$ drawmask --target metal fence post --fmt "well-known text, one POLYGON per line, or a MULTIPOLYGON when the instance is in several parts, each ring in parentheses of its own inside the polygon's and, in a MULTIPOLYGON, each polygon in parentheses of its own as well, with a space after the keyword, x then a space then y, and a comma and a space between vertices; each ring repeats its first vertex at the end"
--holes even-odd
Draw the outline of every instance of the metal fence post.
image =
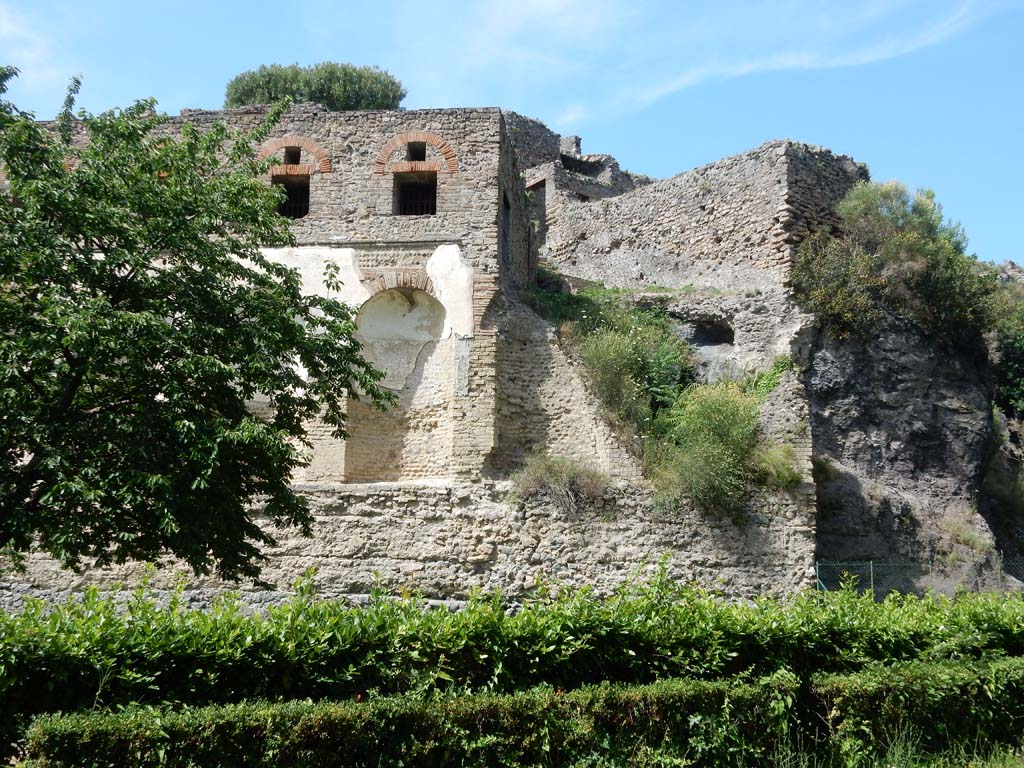
POLYGON ((871 593, 873 598, 877 598, 874 587, 874 576, 873 561, 869 561, 869 576, 871 593))

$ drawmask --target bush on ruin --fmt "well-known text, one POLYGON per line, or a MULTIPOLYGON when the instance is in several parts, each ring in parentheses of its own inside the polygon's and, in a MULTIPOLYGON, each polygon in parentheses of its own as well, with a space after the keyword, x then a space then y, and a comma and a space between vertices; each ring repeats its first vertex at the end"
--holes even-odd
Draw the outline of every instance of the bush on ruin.
POLYGON ((519 499, 525 500, 545 495, 557 508, 566 513, 577 513, 596 503, 607 493, 610 483, 608 476, 575 459, 543 453, 534 453, 527 457, 523 465, 512 477, 515 494, 519 499))
POLYGON ((924 189, 913 194, 896 181, 882 184, 863 182, 855 186, 835 207, 841 223, 837 231, 819 233, 800 244, 790 278, 798 300, 840 339, 867 339, 878 327, 888 312, 909 320, 937 338, 953 346, 976 343, 981 334, 991 329, 995 321, 997 284, 992 271, 966 252, 966 237, 960 225, 946 220, 932 192, 924 189))
POLYGON ((296 102, 314 102, 331 111, 398 109, 407 92, 400 82, 389 73, 375 66, 362 66, 333 62, 322 62, 308 67, 302 67, 297 64, 261 66, 257 69, 244 72, 233 78, 226 86, 225 108, 234 108, 248 105, 271 104, 286 99, 296 102))

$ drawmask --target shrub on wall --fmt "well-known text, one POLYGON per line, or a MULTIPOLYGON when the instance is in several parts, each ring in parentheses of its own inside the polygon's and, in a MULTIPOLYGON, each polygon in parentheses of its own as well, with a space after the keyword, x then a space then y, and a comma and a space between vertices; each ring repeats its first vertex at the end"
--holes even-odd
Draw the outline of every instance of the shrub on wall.
POLYGON ((960 225, 945 220, 932 192, 924 189, 912 195, 904 185, 892 181, 882 184, 863 182, 855 186, 835 207, 841 221, 838 232, 817 234, 806 239, 798 249, 790 278, 798 300, 838 337, 867 339, 889 312, 913 321, 927 332, 952 345, 975 341, 994 324, 996 281, 991 271, 966 252, 966 238, 960 225))
MULTIPOLYGON (((657 412, 675 400, 695 376, 690 347, 672 330, 667 313, 663 307, 638 307, 631 304, 622 292, 593 286, 576 293, 565 293, 537 288, 523 292, 522 299, 543 317, 561 330, 562 339, 573 347, 584 363, 597 396, 619 426, 641 434, 650 432, 657 412)), ((541 274, 541 279, 553 280, 551 274, 541 274)))
POLYGON ((575 513, 585 509, 601 499, 607 491, 610 483, 608 476, 575 459, 543 453, 529 455, 521 468, 512 477, 516 495, 523 500, 543 495, 547 497, 563 512, 575 513))
POLYGON ((1000 316, 995 327, 996 357, 993 367, 995 390, 995 401, 1006 413, 1018 419, 1024 416, 1024 295, 1024 286, 1010 286, 1003 290, 1000 297, 1000 316))
POLYGON ((646 454, 661 505, 676 505, 685 497, 701 510, 739 513, 746 498, 748 485, 753 476, 750 458, 756 442, 756 430, 759 404, 756 398, 746 392, 735 382, 691 386, 659 418, 658 436, 648 441, 646 454))
POLYGON ((737 515, 743 511, 753 484, 780 490, 793 489, 801 480, 792 446, 765 443, 758 434, 758 417, 763 400, 780 384, 782 376, 793 367, 789 357, 779 357, 768 370, 748 375, 743 381, 690 385, 671 406, 661 411, 655 430, 645 444, 645 461, 657 491, 655 502, 663 508, 676 507, 684 498, 703 511, 737 515))
MULTIPOLYGON (((593 389, 618 425, 643 437, 645 467, 657 491, 655 502, 663 508, 677 507, 685 499, 703 511, 737 514, 744 509, 752 483, 786 491, 801 481, 792 447, 761 444, 756 430, 760 403, 777 387, 793 362, 787 357, 777 358, 767 370, 750 374, 740 382, 696 383, 691 349, 674 331, 665 308, 633 306, 625 292, 592 286, 575 293, 537 288, 523 292, 524 302, 560 329, 562 341, 572 346, 586 367, 593 389)), ((557 284, 557 276, 543 272, 538 276, 541 285, 557 284)))

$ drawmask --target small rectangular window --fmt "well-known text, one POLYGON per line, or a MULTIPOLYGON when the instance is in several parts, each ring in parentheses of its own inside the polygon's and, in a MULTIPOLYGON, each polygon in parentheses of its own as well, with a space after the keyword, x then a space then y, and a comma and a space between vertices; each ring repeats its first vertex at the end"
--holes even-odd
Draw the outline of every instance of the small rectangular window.
POLYGON ((274 176, 272 180, 273 184, 282 186, 287 198, 279 204, 278 213, 288 218, 297 219, 305 217, 309 213, 310 193, 309 176, 274 176))
POLYGON ((301 147, 286 147, 284 151, 284 164, 289 165, 296 165, 301 163, 301 147))
POLYGON ((413 173, 394 173, 393 211, 397 215, 435 215, 437 199, 437 172, 415 172, 413 173))
POLYGON ((406 160, 415 162, 426 160, 426 142, 409 142, 407 145, 407 153, 406 160))

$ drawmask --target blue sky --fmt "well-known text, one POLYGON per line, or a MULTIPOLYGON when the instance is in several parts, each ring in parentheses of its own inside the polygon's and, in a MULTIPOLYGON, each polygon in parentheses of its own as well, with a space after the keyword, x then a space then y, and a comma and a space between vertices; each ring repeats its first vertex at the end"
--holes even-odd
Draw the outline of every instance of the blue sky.
POLYGON ((410 93, 403 106, 504 106, 541 119, 560 132, 582 135, 584 151, 613 153, 626 168, 662 178, 782 136, 823 145, 867 163, 875 180, 898 179, 912 187, 934 188, 948 215, 965 225, 972 250, 984 259, 1024 261, 1020 195, 1024 173, 1024 0, 878 0, 835 2, 804 0, 691 2, 687 0, 529 0, 328 2, 309 0, 300 3, 212 1, 0 0, 0 60, 23 70, 10 95, 18 106, 52 118, 71 74, 84 75, 80 105, 95 112, 151 95, 170 113, 185 107, 218 108, 226 82, 236 73, 266 63, 313 63, 324 59, 382 66, 403 81, 410 93))

